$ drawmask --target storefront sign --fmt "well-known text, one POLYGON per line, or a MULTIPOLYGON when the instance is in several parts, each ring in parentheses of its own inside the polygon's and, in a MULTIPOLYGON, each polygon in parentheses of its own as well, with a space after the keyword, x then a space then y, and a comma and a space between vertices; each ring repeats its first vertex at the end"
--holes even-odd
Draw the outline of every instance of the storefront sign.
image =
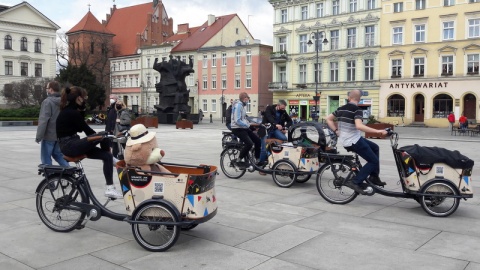
POLYGON ((372 103, 372 99, 361 99, 358 104, 361 105, 371 105, 372 103))
POLYGON ((300 103, 300 105, 307 105, 308 103, 308 101, 306 100, 301 100, 300 103))
POLYGON ((300 98, 306 98, 311 97, 311 95, 307 93, 298 93, 300 94, 296 94, 295 97, 300 98))
MULTIPOLYGON (((315 103, 316 105, 315 100, 309 100, 309 105, 315 105, 315 103)), ((319 101, 318 104, 320 103, 319 101)))
POLYGON ((408 89, 427 88, 446 88, 448 84, 448 82, 430 83, 424 83, 419 82, 415 83, 392 83, 389 88, 392 89, 404 88, 408 89))
POLYGON ((299 100, 290 100, 287 102, 291 105, 298 105, 299 104, 299 100))

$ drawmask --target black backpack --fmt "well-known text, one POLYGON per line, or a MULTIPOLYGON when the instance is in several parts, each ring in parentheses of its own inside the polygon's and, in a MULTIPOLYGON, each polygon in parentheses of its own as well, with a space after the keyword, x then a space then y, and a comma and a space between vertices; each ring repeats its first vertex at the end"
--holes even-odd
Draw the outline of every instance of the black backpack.
POLYGON ((225 118, 226 124, 230 124, 231 122, 232 106, 231 104, 226 110, 225 114, 226 120, 225 118))

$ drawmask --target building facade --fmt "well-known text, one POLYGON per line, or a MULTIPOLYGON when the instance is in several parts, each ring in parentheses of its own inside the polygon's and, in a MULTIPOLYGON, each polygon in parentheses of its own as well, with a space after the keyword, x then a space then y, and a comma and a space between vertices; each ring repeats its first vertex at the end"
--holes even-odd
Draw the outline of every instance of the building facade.
POLYGON ((406 124, 415 123, 436 127, 448 127, 447 114, 454 112, 457 120, 463 112, 470 122, 478 122, 480 118, 479 114, 480 76, 479 70, 480 56, 480 1, 476 0, 417 0, 415 1, 382 1, 381 35, 380 68, 381 89, 380 94, 380 105, 378 116, 381 121, 397 124, 406 124))
MULTIPOLYGON (((54 78, 56 74, 56 31, 61 28, 32 6, 25 1, 20 4, 10 7, 0 5, 0 35, 3 39, 3 44, 0 48, 0 57, 1 61, 0 70, 0 89, 8 92, 10 83, 23 80, 29 77, 44 78, 54 78)), ((0 98, 0 107, 6 107, 6 103, 2 95, 0 98)), ((44 84, 40 88, 44 90, 44 84)))
POLYGON ((301 0, 297 1, 277 0, 269 0, 274 9, 274 50, 270 57, 273 64, 273 80, 268 87, 274 94, 274 99, 286 99, 288 110, 293 117, 297 117, 301 120, 323 119, 341 105, 345 104, 348 91, 358 89, 364 92, 360 105, 365 111, 365 117, 378 113, 380 82, 379 77, 380 23, 381 5, 380 1, 370 0, 333 0, 321 1, 301 0))

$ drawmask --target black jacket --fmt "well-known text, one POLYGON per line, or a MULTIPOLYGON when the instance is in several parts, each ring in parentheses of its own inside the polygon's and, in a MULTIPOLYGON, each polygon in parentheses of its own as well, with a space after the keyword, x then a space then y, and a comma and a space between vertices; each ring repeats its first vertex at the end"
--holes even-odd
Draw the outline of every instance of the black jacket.
POLYGON ((274 126, 277 124, 283 125, 281 126, 289 128, 292 124, 292 120, 290 116, 288 115, 286 111, 283 111, 280 117, 280 123, 276 123, 276 106, 278 105, 269 105, 265 110, 262 122, 264 124, 269 123, 273 125, 274 126))
POLYGON ((113 135, 115 128, 117 116, 117 112, 115 109, 115 103, 114 103, 107 109, 108 111, 106 122, 105 131, 113 135))

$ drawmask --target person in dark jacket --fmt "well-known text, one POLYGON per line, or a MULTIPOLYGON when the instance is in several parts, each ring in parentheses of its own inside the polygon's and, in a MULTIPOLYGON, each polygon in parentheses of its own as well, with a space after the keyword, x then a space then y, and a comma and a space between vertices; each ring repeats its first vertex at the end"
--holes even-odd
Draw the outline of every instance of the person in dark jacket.
POLYGON ((264 124, 271 124, 272 126, 268 134, 268 138, 275 138, 280 140, 287 141, 288 140, 285 134, 287 132, 287 128, 292 125, 292 120, 288 114, 285 109, 287 105, 285 100, 279 100, 278 103, 279 104, 267 106, 265 110, 262 122, 264 124))
POLYGON ((103 162, 103 171, 106 181, 105 197, 114 198, 123 198, 122 192, 117 191, 113 183, 113 158, 110 152, 110 145, 109 140, 95 141, 89 141, 86 137, 81 139, 77 133, 83 132, 88 136, 95 134, 95 131, 88 126, 84 119, 81 112, 85 110, 85 101, 88 97, 85 89, 75 86, 63 89, 60 106, 61 110, 57 118, 56 125, 56 130, 61 151, 64 155, 72 157, 84 155, 92 159, 101 159, 103 162), (100 148, 95 146, 100 143, 100 148))
MULTIPOLYGON (((115 108, 117 100, 118 102, 118 97, 115 95, 111 94, 110 97, 110 105, 107 109, 107 118, 105 122, 106 126, 105 127, 105 131, 109 134, 114 134, 115 132, 116 123, 117 115, 117 111, 115 108)), ((112 142, 110 142, 110 146, 114 159, 115 164, 118 161, 117 158, 119 150, 117 144, 112 142)))
POLYGON ((69 166, 68 162, 64 158, 57 141, 56 126, 56 121, 60 111, 60 87, 59 83, 55 81, 52 81, 48 83, 46 88, 48 96, 42 103, 39 115, 37 131, 35 140, 37 143, 41 143, 41 160, 42 164, 52 165, 52 156, 60 166, 69 166))

